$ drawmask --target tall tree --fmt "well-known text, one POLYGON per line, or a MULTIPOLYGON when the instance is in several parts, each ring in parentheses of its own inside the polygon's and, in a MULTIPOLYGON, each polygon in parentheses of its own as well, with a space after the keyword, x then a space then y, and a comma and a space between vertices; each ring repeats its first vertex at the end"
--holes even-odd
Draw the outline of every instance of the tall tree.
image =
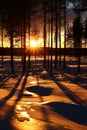
POLYGON ((46 24, 47 26, 46 21, 46 0, 44 0, 43 6, 44 10, 44 33, 43 31, 44 35, 44 69, 46 66, 46 24))
POLYGON ((80 51, 82 40, 81 42, 83 33, 83 27, 82 26, 80 14, 78 14, 75 19, 73 23, 73 35, 74 43, 74 47, 77 48, 77 52, 78 62, 78 70, 80 70, 80 51))
POLYGON ((29 13, 29 9, 28 11, 27 9, 32 7, 32 3, 35 1, 33 0, 34 1, 30 0, 31 1, 25 0, 27 1, 21 0, 23 1, 19 0, 20 1, 15 0, 11 1, 13 0, 1 0, 0 3, 0 9, 1 7, 3 8, 3 12, 4 18, 2 20, 4 27, 7 32, 7 36, 8 36, 10 41, 11 55, 11 68, 12 72, 14 72, 13 59, 13 46, 14 36, 15 38, 18 34, 18 29, 17 29, 19 25, 21 28, 21 23, 22 25, 22 32, 23 32, 22 37, 24 40, 23 39, 24 47, 24 65, 22 66, 25 66, 26 62, 25 54, 26 54, 26 30, 27 25, 26 24, 27 16, 26 18, 27 10, 29 13))
POLYGON ((56 26, 55 39, 56 39, 55 46, 56 50, 55 55, 55 69, 57 66, 57 54, 58 42, 58 2, 59 1, 55 0, 55 18, 56 26))
POLYGON ((66 0, 64 0, 64 63, 63 65, 65 68, 66 64, 66 0))
POLYGON ((59 7, 58 15, 59 19, 58 21, 59 25, 58 23, 59 32, 58 30, 59 36, 59 63, 61 66, 61 8, 62 2, 63 1, 59 0, 58 9, 59 7))
POLYGON ((84 32, 85 44, 85 49, 87 45, 87 19, 86 17, 85 24, 84 32))
POLYGON ((51 5, 51 60, 50 65, 51 63, 51 69, 50 67, 51 70, 50 71, 52 75, 53 68, 52 70, 53 64, 53 56, 52 58, 53 54, 53 10, 54 12, 53 7, 54 1, 52 0, 51 5))
POLYGON ((2 37, 2 68, 3 66, 3 59, 4 61, 3 54, 3 35, 4 33, 3 28, 3 24, 1 29, 2 37))
POLYGON ((81 43, 83 31, 82 22, 81 24, 81 19, 80 15, 77 15, 73 22, 73 32, 74 46, 76 48, 81 48, 81 43))

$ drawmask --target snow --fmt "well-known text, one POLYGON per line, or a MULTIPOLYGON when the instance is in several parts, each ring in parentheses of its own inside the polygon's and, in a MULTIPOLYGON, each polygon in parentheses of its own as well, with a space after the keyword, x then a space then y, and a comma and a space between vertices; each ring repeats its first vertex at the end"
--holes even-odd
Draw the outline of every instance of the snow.
POLYGON ((11 73, 10 66, 10 61, 9 57, 4 57, 3 65, 2 67, 2 62, 0 58, 0 130, 86 130, 87 128, 87 57, 81 57, 81 70, 79 73, 77 70, 77 65, 76 58, 67 57, 66 64, 66 68, 63 68, 63 60, 61 65, 60 67, 58 62, 57 70, 53 66, 53 75, 51 76, 48 72, 49 68, 45 69, 43 67, 43 57, 37 57, 36 64, 35 66, 35 62, 34 57, 32 58, 31 56, 31 64, 29 69, 27 64, 27 66, 26 72, 23 76, 22 73, 21 57, 14 57, 15 59, 14 66, 15 70, 14 74, 11 73))

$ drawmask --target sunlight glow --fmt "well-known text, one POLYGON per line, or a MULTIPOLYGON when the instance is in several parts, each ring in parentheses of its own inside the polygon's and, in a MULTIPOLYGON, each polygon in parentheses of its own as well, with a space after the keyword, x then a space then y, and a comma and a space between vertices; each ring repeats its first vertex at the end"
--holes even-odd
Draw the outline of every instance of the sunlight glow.
POLYGON ((25 111, 21 111, 23 112, 20 112, 21 116, 28 118, 30 118, 29 114, 25 111))
POLYGON ((37 81, 31 81, 30 84, 34 84, 33 85, 37 84, 37 81))
POLYGON ((16 108, 16 110, 20 111, 20 110, 24 109, 19 105, 17 105, 16 108))
POLYGON ((30 47, 36 47, 37 45, 35 40, 30 40, 30 47))
POLYGON ((24 91, 24 94, 28 96, 37 97, 38 97, 38 95, 32 92, 26 91, 24 91))

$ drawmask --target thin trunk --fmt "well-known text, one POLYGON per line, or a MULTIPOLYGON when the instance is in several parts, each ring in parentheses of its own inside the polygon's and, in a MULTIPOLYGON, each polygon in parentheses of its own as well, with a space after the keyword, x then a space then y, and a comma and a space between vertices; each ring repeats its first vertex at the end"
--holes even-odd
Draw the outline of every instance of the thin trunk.
POLYGON ((23 64, 23 75, 26 69, 26 18, 24 13, 23 26, 23 31, 24 35, 23 33, 24 39, 23 43, 24 41, 24 51, 23 64))
POLYGON ((57 42, 58 32, 58 22, 57 9, 57 0, 55 2, 56 10, 55 8, 55 12, 56 20, 55 18, 56 22, 56 46, 54 47, 56 47, 55 60, 55 69, 57 66, 57 46, 58 42, 57 44, 58 40, 57 42))
POLYGON ((28 15, 28 34, 29 46, 29 50, 28 63, 28 67, 30 67, 30 9, 27 11, 29 12, 28 15))
POLYGON ((11 25, 11 32, 10 39, 10 43, 11 47, 10 45, 11 53, 11 72, 14 73, 14 69, 13 56, 13 30, 11 25))
MULTIPOLYGON (((23 31, 22 22, 21 24, 21 33, 20 31, 21 35, 21 54, 23 53, 22 50, 23 52, 23 31)), ((21 55, 21 62, 23 66, 23 56, 21 55)))
POLYGON ((3 27, 2 25, 2 31, 1 29, 2 33, 1 31, 2 35, 2 68, 3 66, 3 27))
POLYGON ((49 69, 49 65, 50 63, 49 64, 50 56, 49 58, 50 54, 50 50, 49 52, 50 46, 50 12, 49 15, 49 23, 48 27, 49 31, 48 30, 49 35, 48 40, 48 67, 49 69))
POLYGON ((47 4, 48 16, 47 15, 48 19, 48 70, 50 67, 50 37, 51 27, 50 29, 51 25, 50 27, 51 23, 51 19, 50 10, 50 2, 51 1, 47 0, 47 4))
POLYGON ((51 75, 52 73, 52 68, 53 60, 52 62, 53 58, 52 60, 52 54, 53 42, 53 1, 51 4, 51 75))
POLYGON ((61 65, 61 1, 59 0, 59 65, 61 65))
POLYGON ((64 68, 66 65, 65 61, 66 63, 66 0, 63 2, 65 2, 64 5, 64 66, 63 64, 64 68))
POLYGON ((46 0, 44 0, 44 69, 46 66, 46 0))

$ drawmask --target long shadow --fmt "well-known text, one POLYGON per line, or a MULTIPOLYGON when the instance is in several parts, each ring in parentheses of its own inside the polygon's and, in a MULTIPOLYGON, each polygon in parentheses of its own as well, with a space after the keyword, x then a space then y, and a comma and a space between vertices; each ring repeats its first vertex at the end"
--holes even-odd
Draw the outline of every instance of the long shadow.
POLYGON ((10 79, 10 75, 9 77, 4 77, 6 78, 2 81, 0 81, 1 82, 0 85, 0 89, 2 87, 4 83, 8 81, 10 79))
MULTIPOLYGON (((84 101, 81 100, 78 96, 73 93, 75 92, 73 92, 60 82, 57 77, 53 74, 51 76, 53 81, 54 81, 61 90, 63 90, 63 91, 65 94, 66 95, 73 101, 76 103, 84 106, 85 105, 87 105, 84 101)), ((48 73, 50 73, 49 71, 48 73)), ((47 69, 47 71, 48 71, 48 70, 47 69)))
MULTIPOLYGON (((76 95, 70 90, 65 86, 59 82, 57 78, 54 76, 52 76, 53 81, 59 86, 57 87, 60 87, 67 96, 73 101, 78 104, 80 105, 76 105, 65 103, 54 102, 47 104, 52 107, 54 112, 56 112, 73 121, 84 125, 87 125, 87 107, 85 103, 76 95)), ((37 90, 40 91, 37 89, 36 91, 36 89, 37 85, 33 91, 33 88, 28 88, 29 92, 30 90, 37 93, 38 93, 37 90)), ((42 77, 40 76, 41 78, 46 79, 44 76, 46 75, 42 75, 42 77)), ((44 112, 42 109, 43 114, 44 116, 44 112)), ((41 97, 43 94, 41 95, 40 93, 41 97)), ((45 116, 44 118, 46 118, 45 116)))
POLYGON ((73 121, 83 125, 87 125, 87 106, 84 106, 71 104, 60 102, 52 102, 45 104, 49 106, 53 108, 52 109, 53 111, 58 113, 65 117, 66 118, 73 121))
POLYGON ((12 122, 12 116, 14 111, 14 107, 16 106, 12 106, 6 113, 6 116, 4 118, 0 118, 0 130, 18 130, 12 125, 11 120, 12 122))
POLYGON ((76 95, 69 89, 64 85, 58 81, 58 79, 54 76, 52 76, 52 77, 54 81, 58 86, 61 90, 62 89, 65 94, 73 101, 78 104, 82 105, 86 105, 85 102, 84 102, 76 95))
MULTIPOLYGON (((51 93, 53 89, 51 88, 44 87, 39 85, 42 84, 46 84, 46 82, 42 83, 44 82, 39 82, 39 78, 41 78, 45 80, 46 79, 50 80, 49 79, 48 74, 42 74, 43 70, 44 70, 43 66, 39 66, 41 65, 41 61, 38 60, 38 64, 36 60, 36 65, 34 69, 35 72, 33 73, 35 77, 36 74, 37 81, 37 85, 33 86, 27 88, 27 92, 28 91, 38 94, 38 98, 40 99, 40 102, 43 102, 43 96, 47 96, 51 95, 51 93), (39 63, 40 61, 40 65, 39 63)), ((41 112, 43 116, 42 115, 43 119, 40 119, 40 120, 48 122, 48 123, 45 124, 45 126, 46 130, 51 130, 52 128, 53 126, 53 129, 54 130, 58 130, 54 128, 53 125, 52 127, 50 123, 53 123, 49 121, 48 113, 46 109, 47 108, 41 107, 40 108, 41 112)))
POLYGON ((0 107, 4 107, 3 106, 7 101, 8 100, 16 93, 18 86, 21 80, 23 75, 22 75, 17 82, 14 87, 9 94, 5 97, 1 99, 0 103, 0 107))
POLYGON ((27 72, 24 79, 20 90, 18 94, 17 98, 15 102, 15 106, 17 102, 20 101, 20 100, 23 96, 23 91, 24 91, 27 80, 28 76, 28 70, 27 72))
MULTIPOLYGON (((14 111, 15 105, 13 105, 10 109, 8 108, 6 111, 6 115, 3 120, 3 118, 0 118, 0 130, 16 130, 16 128, 13 129, 12 125, 11 124, 12 116, 14 111)), ((14 95, 17 90, 17 88, 21 80, 22 76, 20 78, 12 90, 9 95, 2 99, 2 101, 0 101, 0 107, 3 107, 5 105, 5 107, 9 107, 6 105, 4 104, 8 101, 6 100, 10 100, 8 99, 10 98, 14 95)))
POLYGON ((22 79, 22 77, 25 75, 21 75, 21 76, 18 80, 14 87, 9 94, 10 95, 8 95, 2 99, 1 98, 0 105, 1 109, 2 107, 3 112, 4 112, 3 108, 5 107, 5 113, 6 113, 4 117, 1 116, 0 119, 0 130, 17 130, 12 124, 12 118, 14 114, 15 107, 18 101, 22 98, 23 94, 23 91, 25 87, 27 79, 27 78, 26 74, 25 77, 23 81, 22 88, 21 86, 20 90, 17 91, 19 92, 16 99, 17 100, 15 100, 13 105, 11 106, 9 106, 5 104, 7 101, 8 100, 16 93, 18 87, 20 82, 22 79))
MULTIPOLYGON (((14 114, 15 107, 18 101, 20 101, 21 97, 22 99, 24 89, 26 84, 27 78, 28 75, 26 75, 23 82, 22 86, 18 94, 17 98, 14 103, 12 107, 8 110, 6 115, 4 119, 0 119, 0 130, 18 130, 16 128, 12 126, 11 121, 12 121, 12 117, 14 114)), ((7 100, 12 97, 12 95, 16 92, 17 86, 18 86, 20 81, 21 81, 22 75, 19 80, 12 91, 11 92, 8 96, 3 99, 6 100, 7 100), (16 86, 16 90, 15 88, 16 86)))
MULTIPOLYGON (((72 83, 76 83, 74 84, 80 85, 78 86, 84 89, 87 89, 87 78, 83 78, 79 76, 79 73, 74 73, 76 74, 69 72, 71 71, 68 72, 64 70, 60 71, 60 73, 59 72, 57 73, 55 71, 53 75, 56 76, 57 75, 57 78, 59 73, 60 75, 61 73, 61 78, 58 78, 59 82, 60 81, 67 81, 67 80, 71 82, 72 83), (72 75, 70 76, 66 75, 68 74, 72 75), (74 75, 74 79, 73 77, 74 75), (72 77, 71 78, 71 76, 72 76, 72 77)), ((81 73, 80 74, 81 76, 81 73)))
POLYGON ((40 63, 38 63, 38 61, 36 61, 36 65, 35 65, 35 61, 34 60, 33 61, 31 61, 31 64, 32 64, 30 71, 32 73, 32 76, 41 75, 42 71, 44 70, 43 66, 41 64, 42 61, 41 60, 39 61, 40 63), (36 72, 36 71, 38 71, 36 72), (41 66, 40 65, 41 65, 41 66), (37 73, 37 74, 36 74, 37 73))
MULTIPOLYGON (((78 96, 74 94, 74 92, 73 92, 60 82, 61 79, 58 78, 58 77, 55 76, 56 73, 55 73, 51 75, 54 82, 58 85, 58 87, 60 87, 63 91, 73 101, 79 104, 81 104, 81 105, 87 105, 87 104, 83 101, 78 96)), ((63 69, 62 70, 59 70, 60 74, 64 75, 64 80, 67 80, 67 78, 70 78, 68 76, 64 75, 63 70, 64 72, 67 72, 67 70, 63 69), (65 70, 65 71, 64 70, 65 70)), ((68 69, 68 73, 72 72, 72 74, 74 73, 72 71, 74 70, 71 71, 69 72, 69 69, 68 69)), ((77 71, 75 71, 75 74, 78 74, 77 71)), ((73 81, 71 80, 71 78, 69 80, 72 81, 73 84, 73 81)), ((49 71, 48 73, 50 73, 49 71)), ((48 71, 48 70, 47 70, 48 71)), ((57 74, 58 75, 58 74, 57 74)), ((76 75, 75 75, 76 76, 76 75)), ((79 78, 79 77, 78 78, 79 78)), ((75 82, 74 83, 75 83, 75 82)))
POLYGON ((76 78, 72 79, 74 78, 71 78, 65 74, 63 72, 62 74, 68 78, 69 81, 70 79, 70 82, 77 84, 81 87, 85 89, 87 89, 87 79, 85 78, 86 79, 79 77, 77 74, 76 78), (85 82, 85 86, 81 84, 84 84, 85 82))

